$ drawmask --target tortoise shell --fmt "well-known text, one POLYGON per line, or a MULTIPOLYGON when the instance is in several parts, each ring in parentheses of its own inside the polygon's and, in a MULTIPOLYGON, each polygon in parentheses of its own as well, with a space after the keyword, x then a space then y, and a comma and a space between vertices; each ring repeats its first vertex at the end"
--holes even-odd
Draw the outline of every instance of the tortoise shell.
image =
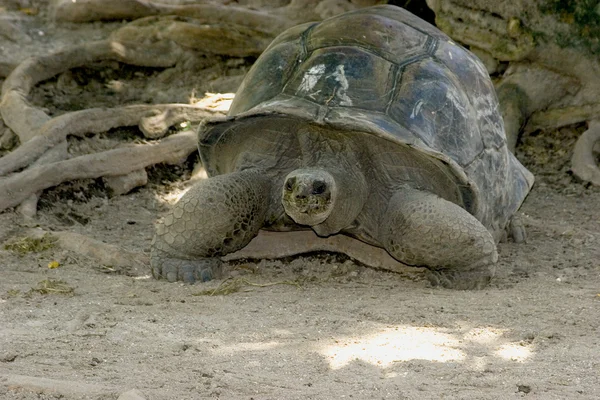
POLYGON ((503 123, 494 87, 485 68, 476 56, 456 43, 436 28, 402 8, 386 5, 352 11, 317 23, 308 23, 289 29, 276 38, 259 58, 248 73, 235 96, 226 121, 208 124, 200 129, 200 154, 209 176, 232 171, 221 168, 215 145, 225 137, 228 131, 243 136, 245 123, 256 131, 256 124, 283 116, 341 131, 363 132, 409 148, 440 161, 451 170, 466 199, 461 205, 493 232, 503 229, 512 215, 519 207, 533 184, 533 177, 507 149, 503 123))

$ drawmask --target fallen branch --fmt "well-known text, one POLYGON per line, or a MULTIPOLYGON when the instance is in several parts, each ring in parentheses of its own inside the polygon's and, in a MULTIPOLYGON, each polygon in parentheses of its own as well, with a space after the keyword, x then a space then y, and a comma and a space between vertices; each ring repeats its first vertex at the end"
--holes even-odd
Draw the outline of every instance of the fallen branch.
POLYGON ((10 207, 14 207, 31 195, 39 191, 73 179, 96 178, 104 176, 121 175, 159 163, 178 164, 193 152, 197 150, 197 139, 194 131, 185 131, 180 133, 170 136, 155 144, 136 145, 78 157, 72 159, 34 167, 0 180, 0 212, 10 207))

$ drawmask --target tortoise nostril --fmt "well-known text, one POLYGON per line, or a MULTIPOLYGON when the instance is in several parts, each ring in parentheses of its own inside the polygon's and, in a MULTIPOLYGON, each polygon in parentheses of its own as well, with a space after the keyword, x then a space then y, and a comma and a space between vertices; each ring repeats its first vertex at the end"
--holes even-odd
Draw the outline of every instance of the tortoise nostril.
POLYGON ((326 189, 326 185, 325 182, 321 181, 315 181, 313 184, 312 194, 317 195, 324 193, 326 189))
POLYGON ((306 199, 307 196, 305 194, 301 193, 297 193, 295 196, 296 201, 297 200, 301 200, 306 199))

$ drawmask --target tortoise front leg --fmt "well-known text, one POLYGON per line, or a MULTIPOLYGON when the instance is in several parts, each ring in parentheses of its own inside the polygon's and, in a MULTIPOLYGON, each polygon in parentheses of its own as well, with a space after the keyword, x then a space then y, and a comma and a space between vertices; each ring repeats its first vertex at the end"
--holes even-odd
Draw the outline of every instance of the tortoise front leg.
POLYGON ((488 230, 474 217, 462 208, 431 193, 410 188, 404 188, 396 193, 391 199, 380 232, 380 241, 389 253, 398 260, 409 265, 422 266, 429 268, 428 278, 432 284, 455 289, 472 289, 485 287, 494 274, 498 256, 494 239, 488 230))
POLYGON ((251 169, 218 176, 202 181, 192 187, 156 226, 156 233, 152 243, 151 260, 152 274, 157 278, 164 278, 172 282, 178 280, 189 282, 210 280, 220 272, 221 263, 220 256, 236 251, 247 245, 263 225, 268 206, 271 182, 262 171, 251 169))

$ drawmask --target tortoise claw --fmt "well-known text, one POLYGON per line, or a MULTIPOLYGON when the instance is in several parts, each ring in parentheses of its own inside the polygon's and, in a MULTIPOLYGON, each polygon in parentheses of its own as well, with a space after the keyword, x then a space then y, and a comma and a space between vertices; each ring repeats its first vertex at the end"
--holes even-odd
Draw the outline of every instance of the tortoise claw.
POLYGON ((152 260, 152 274, 157 279, 165 279, 170 282, 180 281, 192 284, 198 281, 202 282, 206 282, 219 277, 222 275, 222 261, 217 258, 203 258, 194 260, 190 260, 173 258, 167 258, 159 260, 152 260))
POLYGON ((438 270, 428 270, 427 278, 433 287, 439 286, 450 289, 461 290, 480 290, 486 287, 489 283, 494 274, 494 267, 488 268, 479 268, 472 270, 456 270, 452 269, 438 270))

